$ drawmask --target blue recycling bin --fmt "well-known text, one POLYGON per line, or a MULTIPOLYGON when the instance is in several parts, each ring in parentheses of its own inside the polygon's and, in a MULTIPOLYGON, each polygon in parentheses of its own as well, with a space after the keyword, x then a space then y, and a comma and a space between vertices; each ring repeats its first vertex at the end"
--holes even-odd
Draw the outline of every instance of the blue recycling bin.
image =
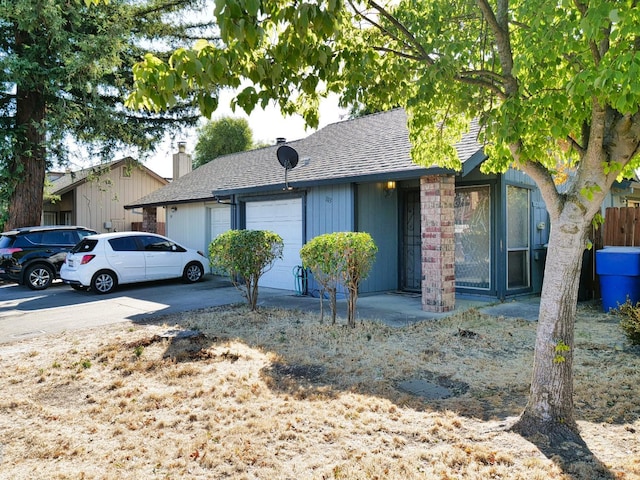
POLYGON ((640 301, 640 247, 606 247, 596 252, 596 273, 599 275, 603 310, 607 312, 625 303, 628 298, 633 305, 640 301))

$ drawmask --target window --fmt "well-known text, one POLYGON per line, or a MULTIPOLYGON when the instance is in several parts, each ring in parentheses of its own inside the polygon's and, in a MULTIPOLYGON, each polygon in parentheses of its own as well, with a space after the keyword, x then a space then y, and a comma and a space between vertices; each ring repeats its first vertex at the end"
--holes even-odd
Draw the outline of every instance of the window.
POLYGON ((44 211, 43 214, 43 225, 56 225, 57 223, 57 213, 54 211, 44 211))
POLYGON ((73 232, 63 231, 51 231, 49 232, 43 232, 41 242, 41 244, 46 245, 75 245, 76 241, 76 237, 74 236, 73 232))
POLYGON ((139 250, 138 245, 135 238, 131 237, 121 237, 117 238, 109 239, 109 243, 114 251, 135 251, 139 250))
POLYGON ((82 239, 71 251, 72 253, 85 252, 89 252, 93 251, 98 242, 97 240, 82 239))
POLYGON ((72 212, 70 211, 64 211, 60 213, 61 220, 60 224, 63 225, 71 225, 75 222, 73 222, 72 212))
POLYGON ((173 242, 156 236, 150 235, 148 236, 141 237, 141 240, 144 246, 144 250, 147 251, 177 252, 182 252, 187 251, 173 242))
POLYGON ((14 244, 14 247, 26 248, 30 248, 34 246, 42 243, 42 232, 35 232, 24 235, 18 235, 14 244))
POLYGON ((507 186, 507 289, 525 288, 530 286, 530 270, 529 266, 530 256, 530 211, 529 190, 524 188, 513 186, 507 186))

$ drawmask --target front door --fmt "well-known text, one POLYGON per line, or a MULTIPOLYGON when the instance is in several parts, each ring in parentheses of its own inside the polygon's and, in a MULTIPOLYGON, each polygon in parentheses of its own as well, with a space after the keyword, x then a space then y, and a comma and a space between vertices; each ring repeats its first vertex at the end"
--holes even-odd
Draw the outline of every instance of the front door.
POLYGON ((402 290, 413 291, 421 291, 421 234, 420 211, 420 194, 419 190, 405 191, 402 206, 402 223, 403 267, 401 270, 401 286, 402 290))

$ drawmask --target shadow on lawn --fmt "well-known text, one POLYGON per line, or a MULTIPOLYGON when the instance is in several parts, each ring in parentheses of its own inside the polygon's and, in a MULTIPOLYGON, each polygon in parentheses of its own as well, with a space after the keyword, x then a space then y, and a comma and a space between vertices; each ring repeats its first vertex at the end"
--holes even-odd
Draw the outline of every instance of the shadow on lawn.
POLYGON ((597 458, 580 435, 567 428, 553 434, 537 433, 533 435, 522 436, 528 441, 535 445, 548 459, 552 461, 568 475, 576 480, 588 479, 593 480, 612 480, 619 478, 612 472, 597 458))
MULTIPOLYGON (((403 390, 400 385, 408 379, 396 371, 382 376, 380 372, 366 371, 369 366, 363 365, 364 371, 358 376, 349 373, 340 362, 346 362, 347 358, 310 358, 306 361, 289 361, 291 357, 287 351, 285 331, 271 332, 283 337, 266 346, 257 343, 259 336, 225 333, 252 347, 273 351, 279 359, 261 370, 260 374, 272 391, 290 395, 298 400, 311 399, 318 400, 335 398, 344 391, 387 399, 397 405, 419 411, 450 411, 475 419, 504 421, 502 428, 509 429, 509 423, 523 410, 528 394, 528 385, 488 386, 464 389, 462 384, 446 376, 420 369, 424 365, 416 358, 416 368, 412 375, 450 389, 453 393, 449 398, 426 399, 403 390)), ((555 463, 569 476, 576 479, 611 480, 618 478, 599 461, 582 438, 573 432, 557 437, 540 433, 524 437, 538 448, 544 455, 555 463)), ((191 325, 192 330, 182 330, 180 326, 148 341, 169 340, 164 356, 178 362, 194 362, 214 358, 210 350, 215 345, 230 340, 199 330, 196 325, 191 325)), ((591 414, 589 421, 604 421, 608 413, 604 411, 591 414)), ((233 362, 239 359, 230 352, 216 355, 218 359, 233 362)), ((265 337, 269 333, 259 330, 266 325, 252 318, 256 323, 256 329, 265 337)))

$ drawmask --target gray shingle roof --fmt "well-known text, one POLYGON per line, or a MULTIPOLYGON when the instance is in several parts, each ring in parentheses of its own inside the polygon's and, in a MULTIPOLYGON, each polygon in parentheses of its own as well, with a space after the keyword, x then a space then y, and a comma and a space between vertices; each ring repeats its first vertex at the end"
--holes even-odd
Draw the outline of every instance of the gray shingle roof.
MULTIPOLYGON (((430 168, 420 167, 412 162, 410 156, 411 145, 409 141, 406 112, 400 108, 363 117, 330 124, 307 137, 287 144, 299 153, 299 164, 288 172, 288 183, 296 187, 303 187, 328 183, 342 183, 358 181, 400 180, 444 172, 441 168, 435 166, 430 168)), ((142 198, 126 208, 131 208, 212 199, 216 196, 252 191, 282 190, 285 172, 277 159, 278 144, 269 147, 222 156, 175 180, 168 185, 142 198)), ((463 163, 483 148, 477 141, 478 129, 476 124, 456 147, 463 163)))

